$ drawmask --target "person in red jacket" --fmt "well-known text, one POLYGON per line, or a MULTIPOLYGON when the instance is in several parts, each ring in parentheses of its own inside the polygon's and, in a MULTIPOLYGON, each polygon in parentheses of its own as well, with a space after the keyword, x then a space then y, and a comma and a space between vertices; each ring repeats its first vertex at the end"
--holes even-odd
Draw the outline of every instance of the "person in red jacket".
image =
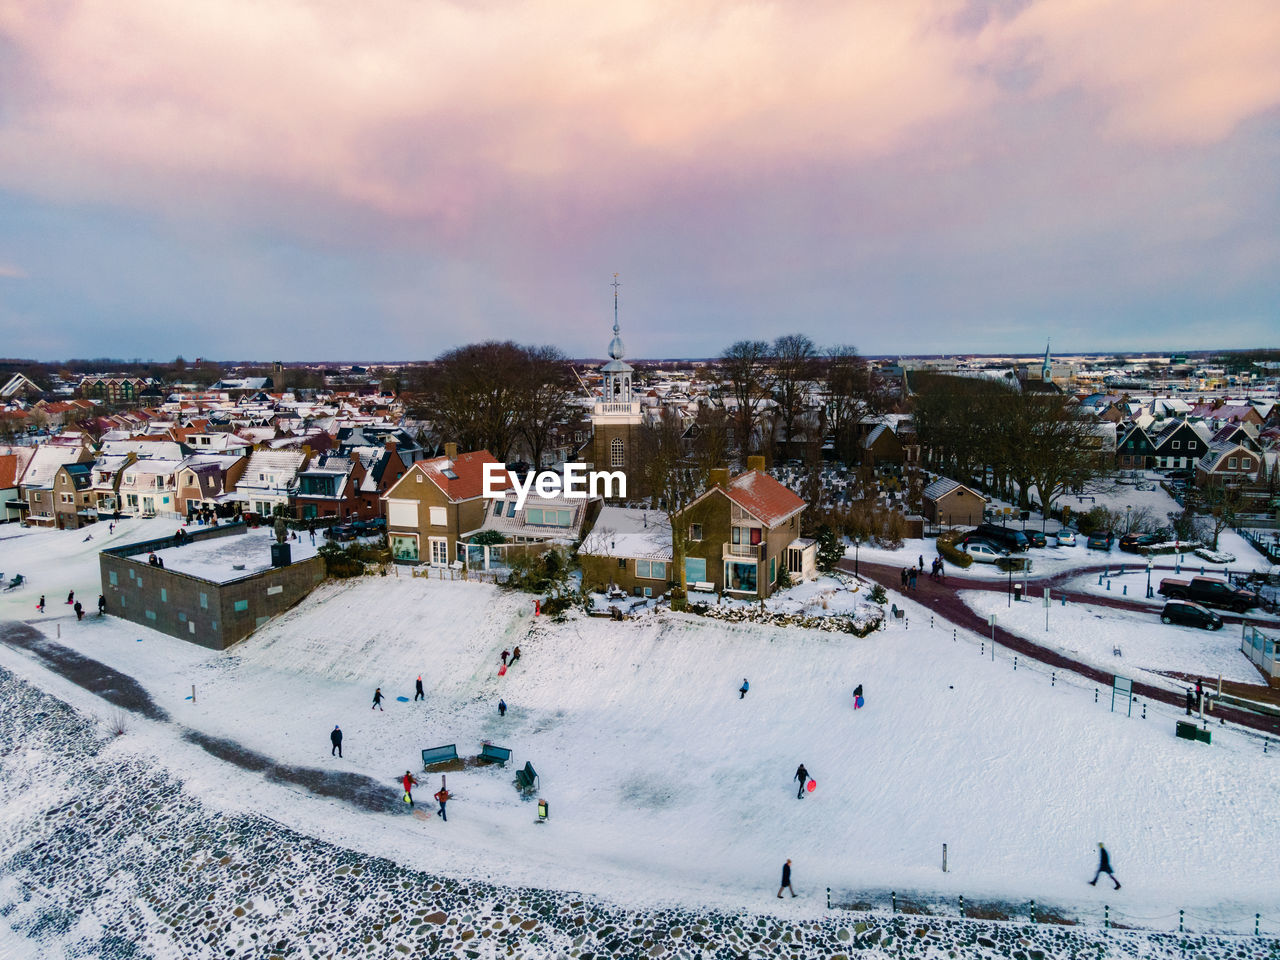
POLYGON ((443 786, 434 796, 440 806, 436 814, 447 822, 446 804, 450 797, 449 793, 443 786))
POLYGON ((405 796, 412 809, 414 803, 411 790, 413 786, 417 785, 418 781, 412 775, 410 771, 406 771, 402 779, 402 783, 404 788, 405 796))

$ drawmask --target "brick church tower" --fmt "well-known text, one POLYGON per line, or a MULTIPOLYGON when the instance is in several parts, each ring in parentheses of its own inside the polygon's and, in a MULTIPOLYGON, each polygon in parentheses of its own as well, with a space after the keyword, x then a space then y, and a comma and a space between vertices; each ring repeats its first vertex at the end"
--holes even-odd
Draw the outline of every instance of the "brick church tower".
POLYGON ((614 313, 613 338, 608 347, 609 360, 601 369, 604 384, 602 395, 594 403, 592 416, 593 438, 593 466, 595 470, 622 470, 627 476, 627 490, 629 500, 643 495, 643 476, 638 467, 639 437, 643 422, 640 402, 634 398, 633 378, 634 368, 623 359, 625 352, 618 321, 618 281, 615 273, 614 283, 614 313))

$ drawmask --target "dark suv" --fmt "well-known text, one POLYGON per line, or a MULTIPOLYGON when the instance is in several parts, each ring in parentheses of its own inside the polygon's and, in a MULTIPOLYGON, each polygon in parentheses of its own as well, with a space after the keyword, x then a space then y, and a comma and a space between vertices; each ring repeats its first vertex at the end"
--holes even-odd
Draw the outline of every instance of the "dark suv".
POLYGON ((1164 541, 1159 535, 1146 533, 1146 534, 1131 533, 1120 537, 1119 544, 1120 550, 1133 553, 1140 553, 1145 549, 1153 546, 1164 541))
POLYGON ((1162 623, 1174 623, 1198 627, 1215 631, 1222 629, 1223 621, 1219 615, 1199 605, 1188 601, 1170 600, 1165 605, 1161 614, 1162 623))
POLYGON ((1013 552, 1026 552, 1029 547, 1029 542, 1025 534, 1020 531, 994 524, 983 523, 974 530, 971 535, 990 541, 1013 552))

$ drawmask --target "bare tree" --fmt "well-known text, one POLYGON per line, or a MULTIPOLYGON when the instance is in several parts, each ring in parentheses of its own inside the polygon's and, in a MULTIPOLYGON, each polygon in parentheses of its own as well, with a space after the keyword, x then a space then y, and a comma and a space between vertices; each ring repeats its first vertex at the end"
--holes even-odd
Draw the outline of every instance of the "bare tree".
POLYGON ((1196 498, 1195 510, 1201 517, 1201 522, 1212 538, 1210 549, 1217 550, 1220 536, 1225 529, 1234 526, 1243 502, 1243 496, 1239 486, 1229 486, 1221 480, 1212 480, 1205 486, 1200 488, 1196 498))
POLYGON ((818 372, 818 352, 813 342, 805 335, 796 333, 778 337, 773 343, 773 397, 778 407, 778 414, 782 429, 782 442, 787 456, 792 456, 789 446, 793 437, 795 421, 805 410, 810 388, 818 372))
POLYGON ((845 463, 852 462, 857 425, 863 417, 882 408, 883 392, 871 367, 851 344, 829 347, 821 364, 820 381, 827 429, 833 437, 836 453, 845 463))
POLYGON ((698 486, 702 487, 707 484, 712 469, 726 465, 728 456, 729 418, 724 408, 702 404, 699 408, 690 432, 691 438, 689 445, 691 463, 698 486))
POLYGON ((540 468, 545 450, 556 427, 567 419, 574 390, 574 381, 567 360, 559 349, 551 346, 523 348, 524 360, 516 388, 516 426, 518 433, 530 450, 534 469, 540 468))
POLYGON ((662 512, 670 529, 674 580, 671 602, 673 609, 684 609, 687 593, 685 565, 688 537, 687 525, 680 521, 682 511, 699 493, 701 486, 697 483, 684 452, 684 425, 680 416, 670 409, 665 409, 660 419, 642 432, 640 455, 646 486, 650 493, 654 507, 662 512))
POLYGON ((739 455, 743 461, 752 450, 753 438, 761 405, 770 395, 769 355, 770 345, 764 341, 743 340, 732 343, 718 359, 717 374, 723 389, 734 402, 733 419, 739 455))

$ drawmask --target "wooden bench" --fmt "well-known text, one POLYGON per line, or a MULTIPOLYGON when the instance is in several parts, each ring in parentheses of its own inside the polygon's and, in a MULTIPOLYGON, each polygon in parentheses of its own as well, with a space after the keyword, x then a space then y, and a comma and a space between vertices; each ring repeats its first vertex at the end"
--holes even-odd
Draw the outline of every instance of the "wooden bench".
POLYGON ((516 771, 515 782, 521 791, 528 792, 535 789, 539 782, 539 778, 531 763, 527 761, 523 768, 516 771))
POLYGON ((480 753, 480 759, 504 765, 510 759, 512 750, 488 743, 483 743, 480 753))
POLYGON ((715 593, 715 586, 713 582, 701 581, 690 583, 688 588, 692 591, 711 593, 715 593))
POLYGON ((432 765, 458 759, 456 744, 449 744, 421 750, 424 769, 432 765))

